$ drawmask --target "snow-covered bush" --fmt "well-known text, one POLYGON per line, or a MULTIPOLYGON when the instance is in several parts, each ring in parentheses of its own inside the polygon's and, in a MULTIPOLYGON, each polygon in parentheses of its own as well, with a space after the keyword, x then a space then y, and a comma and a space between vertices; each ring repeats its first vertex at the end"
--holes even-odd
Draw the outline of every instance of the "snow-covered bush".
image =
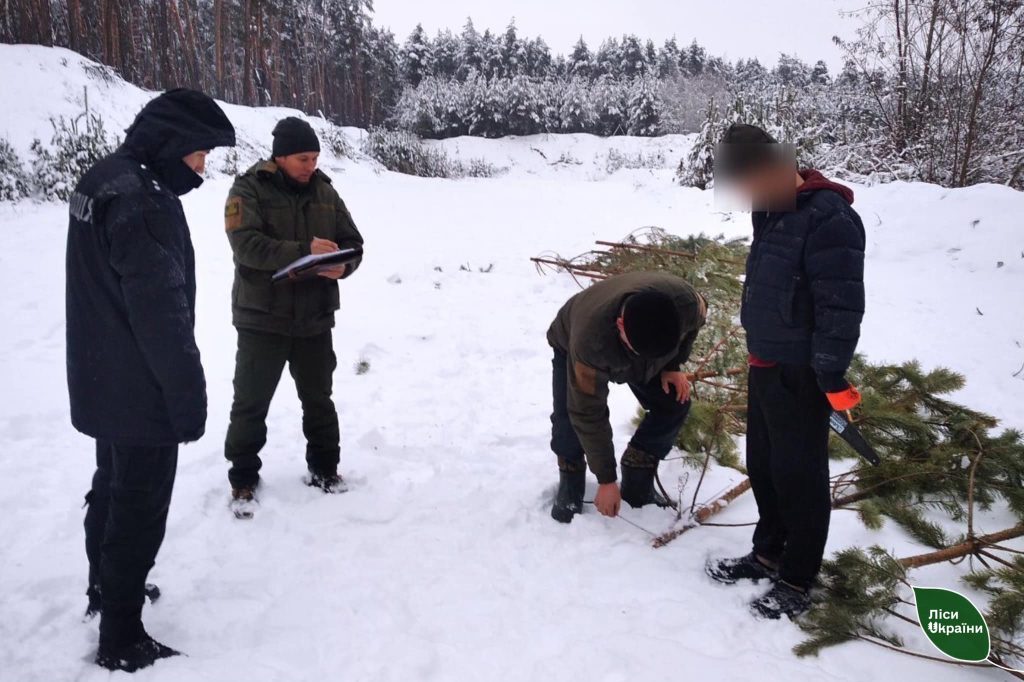
POLYGON ((427 147, 415 135, 402 131, 393 131, 379 128, 370 131, 363 143, 363 151, 383 165, 386 169, 396 172, 424 177, 452 177, 453 165, 450 159, 443 151, 427 147))
POLYGON ((320 138, 324 146, 337 158, 350 158, 354 157, 354 149, 346 136, 340 127, 331 125, 321 133, 320 138))
POLYGON ((48 148, 38 138, 31 144, 32 160, 32 193, 44 200, 67 201, 79 179, 95 162, 114 151, 118 143, 107 136, 102 119, 97 115, 85 112, 71 119, 62 117, 50 120, 54 132, 48 148))
POLYGON ((407 132, 382 129, 374 129, 369 132, 362 145, 365 153, 379 162, 387 169, 396 172, 423 177, 443 178, 490 177, 498 174, 499 170, 482 159, 472 159, 466 162, 451 158, 444 150, 424 144, 422 140, 407 132))
POLYGON ((665 155, 660 151, 654 151, 647 154, 642 151, 627 152, 612 148, 607 151, 605 162, 606 171, 610 174, 622 169, 662 169, 665 165, 665 155))
POLYGON ((29 195, 30 189, 29 180, 21 160, 18 154, 6 139, 0 137, 0 201, 16 201, 29 195))

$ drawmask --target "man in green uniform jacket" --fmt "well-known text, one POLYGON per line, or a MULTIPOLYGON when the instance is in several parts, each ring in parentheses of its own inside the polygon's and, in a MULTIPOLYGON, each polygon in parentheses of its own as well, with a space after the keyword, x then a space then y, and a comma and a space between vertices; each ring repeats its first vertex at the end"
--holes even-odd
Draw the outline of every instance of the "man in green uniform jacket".
POLYGON ((332 377, 336 364, 331 332, 339 302, 338 280, 350 276, 360 263, 356 261, 302 280, 272 283, 273 273, 303 256, 362 246, 363 239, 328 176, 316 168, 320 143, 309 123, 290 116, 275 126, 272 160, 259 162, 236 180, 226 202, 225 223, 236 266, 232 297, 233 323, 238 333, 233 402, 225 449, 236 516, 251 517, 261 466, 259 453, 266 441, 266 415, 286 363, 289 367, 302 405, 309 483, 327 492, 344 492, 345 485, 337 470, 339 459, 339 424, 332 396, 332 377))
POLYGON ((610 277, 574 296, 562 307, 548 332, 548 342, 554 348, 553 379, 552 449, 558 457, 561 481, 551 516, 566 524, 582 509, 587 463, 600 483, 594 504, 603 515, 616 516, 622 499, 634 507, 665 502, 653 492, 655 469, 672 448, 688 412, 690 385, 681 367, 688 360, 698 331, 706 319, 706 300, 682 279, 662 272, 636 272, 610 277), (622 457, 622 485, 619 489, 608 405, 609 382, 628 384, 647 413, 622 457))

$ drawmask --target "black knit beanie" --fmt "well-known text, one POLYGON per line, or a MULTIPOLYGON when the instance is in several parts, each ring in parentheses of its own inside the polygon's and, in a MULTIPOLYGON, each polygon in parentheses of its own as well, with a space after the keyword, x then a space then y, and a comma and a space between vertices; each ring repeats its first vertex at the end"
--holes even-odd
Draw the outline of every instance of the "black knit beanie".
POLYGON ((310 124, 303 120, 296 117, 287 117, 278 122, 273 131, 272 157, 288 156, 294 154, 308 152, 320 152, 320 145, 317 136, 310 124))
POLYGON ((681 341, 681 323, 677 309, 671 297, 663 293, 655 291, 643 291, 632 295, 626 301, 622 313, 626 336, 633 349, 640 355, 647 358, 659 358, 667 355, 678 348, 681 341))

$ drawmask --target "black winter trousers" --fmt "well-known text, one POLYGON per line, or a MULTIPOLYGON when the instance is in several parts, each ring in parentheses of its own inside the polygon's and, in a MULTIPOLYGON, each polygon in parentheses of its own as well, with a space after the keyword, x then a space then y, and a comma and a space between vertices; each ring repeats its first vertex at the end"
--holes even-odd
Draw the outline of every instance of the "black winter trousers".
POLYGON ((98 590, 102 601, 102 614, 100 624, 100 645, 115 647, 132 643, 144 632, 141 619, 146 579, 163 541, 176 472, 178 446, 146 447, 126 446, 99 439, 96 444, 96 466, 91 489, 86 498, 88 505, 85 521, 86 550, 89 562, 89 584, 92 591, 98 590))
POLYGON ((828 449, 830 406, 810 366, 779 365, 767 368, 751 367, 749 373, 749 389, 746 446, 747 467, 760 517, 753 536, 753 550, 764 558, 779 562, 781 579, 804 589, 813 583, 820 568, 827 539, 831 508, 828 449))
MULTIPOLYGON (((631 446, 658 459, 663 459, 672 449, 689 411, 690 401, 679 403, 672 394, 666 394, 661 388, 660 377, 656 377, 647 384, 628 383, 629 387, 647 413, 630 441, 631 446)), ((563 351, 555 349, 552 363, 553 371, 553 400, 551 449, 558 456, 569 462, 581 462, 584 458, 584 451, 570 419, 567 406, 568 396, 568 356, 563 351)))
POLYGON ((306 458, 309 471, 332 474, 337 469, 340 453, 340 438, 338 417, 332 397, 333 373, 336 368, 336 358, 330 331, 311 337, 292 337, 243 329, 238 329, 238 344, 234 382, 234 395, 225 447, 225 456, 230 461, 229 480, 234 488, 257 486, 262 462, 258 454, 265 444, 267 435, 266 418, 286 363, 295 382, 303 413, 303 431, 307 441, 306 458))

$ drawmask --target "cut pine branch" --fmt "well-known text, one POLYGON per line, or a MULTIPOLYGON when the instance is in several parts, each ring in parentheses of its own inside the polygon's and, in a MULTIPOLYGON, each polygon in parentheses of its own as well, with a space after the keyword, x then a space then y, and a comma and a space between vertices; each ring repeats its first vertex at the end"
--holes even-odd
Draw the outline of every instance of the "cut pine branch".
POLYGON ((693 512, 689 521, 684 525, 657 536, 652 543, 654 548, 663 547, 689 530, 700 525, 724 509, 735 499, 750 489, 751 485, 749 479, 745 479, 708 504, 701 506, 693 512))
POLYGON ((915 568, 958 559, 974 554, 991 545, 1015 538, 1024 537, 1024 522, 1013 527, 998 532, 971 538, 961 543, 936 551, 899 559, 900 564, 906 568, 915 568))

